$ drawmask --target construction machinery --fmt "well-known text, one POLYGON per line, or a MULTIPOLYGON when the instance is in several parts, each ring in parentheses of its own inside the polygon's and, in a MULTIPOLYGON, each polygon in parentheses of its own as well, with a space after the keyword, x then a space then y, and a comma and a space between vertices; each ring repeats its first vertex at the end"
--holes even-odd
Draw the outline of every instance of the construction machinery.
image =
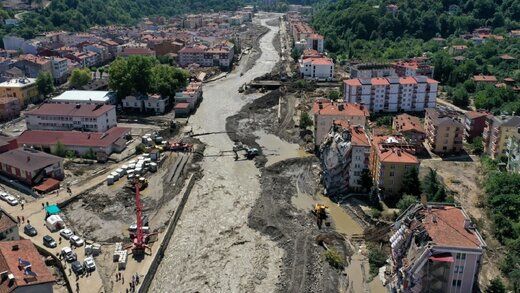
POLYGON ((327 214, 326 210, 328 207, 323 204, 317 203, 316 203, 313 208, 312 213, 316 216, 318 228, 321 229, 323 221, 327 219, 327 214))
POLYGON ((130 189, 132 191, 136 191, 136 186, 139 185, 140 190, 143 190, 148 187, 148 181, 146 178, 142 177, 134 177, 134 179, 133 180, 129 180, 126 186, 125 187, 130 189))
POLYGON ((244 145, 240 142, 236 142, 233 147, 233 151, 235 154, 235 160, 238 160, 239 157, 238 152, 241 151, 245 151, 244 157, 245 155, 246 159, 250 160, 254 159, 258 154, 259 156, 259 150, 256 148, 249 147, 244 145))
POLYGON ((147 217, 143 217, 142 210, 142 206, 140 198, 140 194, 141 184, 139 180, 135 180, 135 192, 136 214, 136 219, 135 232, 131 233, 132 245, 131 249, 133 256, 137 258, 141 258, 145 255, 147 251, 151 253, 151 248, 147 245, 151 236, 158 233, 149 233, 149 228, 143 226, 148 223, 147 217))

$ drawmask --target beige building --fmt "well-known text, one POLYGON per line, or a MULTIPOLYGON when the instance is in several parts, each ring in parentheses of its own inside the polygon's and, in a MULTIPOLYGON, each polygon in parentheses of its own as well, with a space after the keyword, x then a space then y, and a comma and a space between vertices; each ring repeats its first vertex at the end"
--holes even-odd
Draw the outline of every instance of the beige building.
POLYGON ((507 142, 509 137, 519 140, 520 138, 520 116, 495 116, 489 115, 487 119, 483 134, 484 152, 494 159, 501 154, 506 154, 506 148, 507 142))
POLYGON ((36 79, 32 78, 21 78, 17 79, 13 79, 0 83, 0 97, 15 97, 19 99, 21 105, 27 104, 33 101, 39 97, 38 89, 36 83, 36 79))
POLYGON ((364 127, 366 123, 367 117, 369 117, 369 113, 365 106, 357 104, 341 102, 334 102, 328 99, 317 99, 313 105, 314 123, 315 144, 318 146, 322 143, 326 135, 329 131, 335 120, 342 120, 347 122, 351 125, 354 126, 358 125, 364 127))
POLYGON ((425 123, 425 127, 427 139, 427 142, 434 153, 446 153, 459 152, 463 149, 463 145, 464 127, 459 120, 458 114, 434 108, 426 108, 425 123))

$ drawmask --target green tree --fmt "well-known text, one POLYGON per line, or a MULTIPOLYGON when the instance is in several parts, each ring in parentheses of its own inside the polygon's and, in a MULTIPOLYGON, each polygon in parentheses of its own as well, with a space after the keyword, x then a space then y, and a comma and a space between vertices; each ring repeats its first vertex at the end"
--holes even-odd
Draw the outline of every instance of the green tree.
POLYGON ((402 214, 409 206, 418 202, 417 197, 410 195, 405 194, 398 202, 396 206, 402 214))
POLYGON ((437 173, 435 169, 429 168, 428 174, 427 174, 423 180, 422 185, 422 190, 424 193, 428 198, 428 200, 434 201, 434 197, 441 187, 441 185, 439 181, 438 182, 437 173))
POLYGON ((109 87, 114 90, 116 90, 119 98, 127 97, 127 95, 134 94, 139 95, 148 93, 152 86, 151 80, 152 78, 152 68, 158 63, 156 58, 144 56, 131 56, 127 58, 118 57, 110 66, 109 71, 109 87))
POLYGON ((313 122, 310 116, 307 112, 302 112, 300 119, 300 128, 305 129, 313 125, 313 122))
POLYGON ((503 283, 500 278, 495 278, 491 280, 489 285, 486 287, 485 292, 488 293, 506 293, 506 289, 504 284, 503 283))
POLYGON ((363 189, 367 191, 372 189, 373 185, 373 180, 369 169, 363 169, 361 173, 360 182, 363 189))
POLYGON ((150 82, 151 82, 150 91, 153 93, 159 94, 163 96, 173 98, 177 90, 187 84, 187 79, 189 75, 186 71, 173 67, 169 65, 164 65, 160 64, 152 67, 151 71, 151 75, 150 82))
POLYGON ((453 93, 452 100, 453 100, 453 104, 456 106, 463 108, 467 107, 469 104, 469 97, 468 93, 464 87, 460 86, 458 86, 453 93))
POLYGON ((483 138, 481 137, 474 137, 470 144, 471 149, 473 154, 477 155, 481 155, 483 152, 484 151, 483 146, 483 138))
POLYGON ((58 141, 55 146, 53 154, 60 157, 65 157, 67 154, 67 150, 61 141, 58 141))
POLYGON ((328 98, 333 101, 338 100, 340 96, 340 95, 339 91, 335 90, 333 90, 328 93, 328 98))
POLYGON ((74 69, 71 74, 69 81, 70 85, 75 88, 80 88, 87 84, 91 81, 92 77, 90 70, 86 69, 74 69))
POLYGON ((405 171, 402 181, 401 193, 404 194, 408 194, 413 195, 417 197, 420 196, 421 192, 421 186, 420 181, 418 175, 418 171, 416 167, 412 167, 405 171))
POLYGON ((292 57, 294 61, 298 61, 301 55, 302 55, 302 51, 298 49, 295 47, 294 47, 291 52, 291 57, 292 57))
POLYGON ((39 93, 45 97, 48 97, 54 90, 54 82, 53 78, 51 74, 47 72, 41 72, 38 76, 36 82, 38 89, 39 93))

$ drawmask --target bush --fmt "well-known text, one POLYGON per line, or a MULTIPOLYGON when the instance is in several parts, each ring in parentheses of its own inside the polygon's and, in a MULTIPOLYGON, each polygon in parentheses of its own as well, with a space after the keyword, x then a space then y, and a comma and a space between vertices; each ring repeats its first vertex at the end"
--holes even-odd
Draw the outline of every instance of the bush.
POLYGON ((371 216, 376 219, 377 219, 381 218, 382 212, 380 210, 373 208, 371 210, 371 216))
POLYGON ((506 291, 506 289, 503 283, 500 278, 494 278, 486 288, 485 291, 487 293, 505 293, 506 291))
POLYGON ((313 122, 310 116, 307 112, 303 112, 301 115, 300 120, 300 128, 305 129, 313 125, 313 122))
POLYGON ((401 213, 405 211, 410 205, 417 203, 417 198, 414 196, 405 194, 398 202, 397 205, 397 207, 401 213))
POLYGON ((369 243, 368 248, 368 253, 369 251, 368 257, 370 268, 370 275, 372 279, 375 276, 379 273, 379 268, 385 265, 387 257, 384 253, 377 245, 373 243, 369 243))
POLYGON ((335 268, 339 269, 343 269, 345 262, 344 264, 344 260, 342 256, 336 249, 332 248, 324 252, 324 254, 325 258, 330 265, 335 268))
POLYGON ((135 147, 135 151, 137 155, 138 153, 138 155, 144 153, 146 149, 146 146, 145 145, 141 143, 142 144, 140 144, 135 147))

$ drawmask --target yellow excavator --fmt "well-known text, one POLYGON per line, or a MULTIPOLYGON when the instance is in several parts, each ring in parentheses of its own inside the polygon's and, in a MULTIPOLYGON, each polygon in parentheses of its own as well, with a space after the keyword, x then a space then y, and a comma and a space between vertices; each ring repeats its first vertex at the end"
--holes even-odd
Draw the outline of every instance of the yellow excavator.
POLYGON ((324 219, 325 220, 327 218, 327 214, 326 209, 328 208, 326 205, 318 203, 316 203, 313 208, 312 213, 316 216, 317 220, 317 224, 320 230, 324 219))

